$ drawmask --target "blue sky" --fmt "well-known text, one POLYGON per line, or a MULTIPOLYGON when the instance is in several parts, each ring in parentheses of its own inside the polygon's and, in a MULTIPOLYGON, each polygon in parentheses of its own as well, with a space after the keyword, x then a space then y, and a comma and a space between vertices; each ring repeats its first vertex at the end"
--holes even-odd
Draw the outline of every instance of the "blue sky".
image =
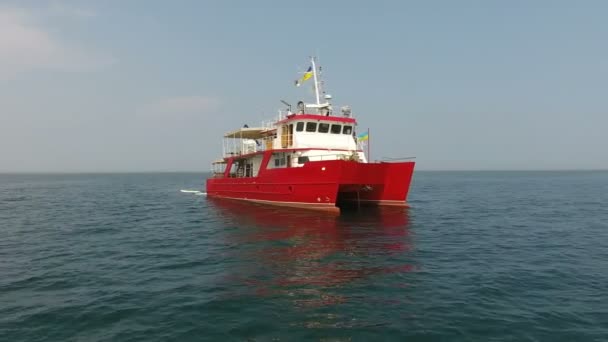
POLYGON ((145 171, 207 171, 209 162, 221 153, 221 134, 245 123, 252 125, 275 116, 281 99, 294 103, 301 99, 312 99, 309 87, 294 88, 293 81, 308 66, 307 57, 315 53, 320 59, 328 92, 333 95, 335 106, 350 105, 359 122, 359 130, 371 129, 372 158, 416 156, 419 169, 608 169, 608 143, 608 3, 601 1, 372 1, 310 1, 293 3, 282 1, 0 1, 0 171, 68 171, 72 172, 145 171))

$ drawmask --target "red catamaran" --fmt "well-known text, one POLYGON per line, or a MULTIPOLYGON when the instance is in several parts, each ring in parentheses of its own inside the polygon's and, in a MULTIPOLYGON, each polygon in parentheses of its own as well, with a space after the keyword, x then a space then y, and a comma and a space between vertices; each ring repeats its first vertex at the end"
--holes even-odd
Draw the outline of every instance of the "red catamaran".
POLYGON ((281 101, 287 106, 287 110, 279 112, 279 118, 261 127, 244 127, 224 134, 223 157, 212 164, 213 174, 206 182, 207 196, 244 200, 254 202, 339 212, 346 205, 400 206, 405 207, 415 163, 411 160, 398 162, 368 162, 362 148, 362 143, 368 139, 368 135, 356 136, 355 129, 357 124, 348 106, 341 107, 340 115, 334 115, 331 103, 332 97, 321 89, 320 75, 315 59, 311 58, 311 66, 295 85, 313 78, 316 103, 310 104, 300 101, 294 113, 288 103, 281 101))

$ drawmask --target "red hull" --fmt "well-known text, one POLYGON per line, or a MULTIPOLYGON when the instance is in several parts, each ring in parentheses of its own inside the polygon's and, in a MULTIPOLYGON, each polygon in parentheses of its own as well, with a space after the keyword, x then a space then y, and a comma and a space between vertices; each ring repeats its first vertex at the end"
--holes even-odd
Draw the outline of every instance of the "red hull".
POLYGON ((326 161, 311 161, 300 167, 269 169, 262 168, 257 177, 237 178, 224 177, 207 179, 207 196, 237 199, 269 204, 323 210, 338 212, 341 205, 347 203, 354 203, 358 205, 386 205, 407 207, 406 201, 414 169, 415 162, 375 163, 363 163, 341 160, 330 160, 326 161))

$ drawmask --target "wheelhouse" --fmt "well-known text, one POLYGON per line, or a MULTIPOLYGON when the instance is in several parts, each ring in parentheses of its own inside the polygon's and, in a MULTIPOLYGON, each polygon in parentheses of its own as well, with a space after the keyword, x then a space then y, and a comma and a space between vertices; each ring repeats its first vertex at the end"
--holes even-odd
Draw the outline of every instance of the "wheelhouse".
POLYGON ((326 160, 353 160, 367 163, 365 155, 357 142, 356 129, 356 120, 351 117, 350 107, 346 106, 341 108, 341 115, 334 115, 331 103, 332 96, 321 91, 315 72, 314 88, 316 96, 316 103, 307 104, 302 101, 298 101, 296 113, 292 112, 291 107, 287 102, 281 101, 288 106, 286 110, 279 111, 279 117, 269 123, 256 127, 243 127, 225 134, 223 144, 224 177, 244 178, 256 177, 262 169, 270 170, 297 167, 301 167, 310 162, 326 160), (323 93, 325 102, 321 103, 321 93, 323 93))

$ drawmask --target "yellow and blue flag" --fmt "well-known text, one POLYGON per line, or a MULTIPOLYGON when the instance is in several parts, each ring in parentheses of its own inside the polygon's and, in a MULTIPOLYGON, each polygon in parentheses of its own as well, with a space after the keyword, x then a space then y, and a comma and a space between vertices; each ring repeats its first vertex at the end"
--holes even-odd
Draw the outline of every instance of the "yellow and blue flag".
POLYGON ((363 133, 359 135, 358 135, 357 139, 359 142, 366 141, 369 139, 369 134, 370 133, 367 132, 363 133))
POLYGON ((302 82, 303 82, 309 79, 313 76, 313 72, 312 67, 311 65, 303 75, 300 80, 296 80, 295 83, 296 86, 300 86, 302 82))

